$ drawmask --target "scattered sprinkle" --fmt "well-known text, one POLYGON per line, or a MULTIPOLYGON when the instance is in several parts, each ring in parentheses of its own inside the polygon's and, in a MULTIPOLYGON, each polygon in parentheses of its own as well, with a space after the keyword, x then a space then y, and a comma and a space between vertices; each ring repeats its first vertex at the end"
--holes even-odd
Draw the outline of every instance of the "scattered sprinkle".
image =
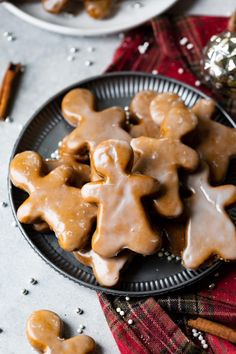
POLYGON ((93 61, 87 60, 85 62, 86 67, 87 66, 92 66, 93 65, 93 61))
POLYGON ((153 71, 152 69, 152 74, 155 75, 156 75, 158 74, 158 70, 154 69, 153 71))
POLYGON ((78 52, 79 50, 79 49, 75 47, 72 47, 69 49, 70 53, 74 54, 78 52))
POLYGON ((83 309, 79 308, 77 308, 76 311, 77 314, 82 315, 84 313, 83 309))
POLYGON ((16 37, 12 34, 10 34, 6 37, 7 41, 11 42, 16 40, 16 37))
POLYGON ((170 255, 168 251, 165 251, 164 254, 165 256, 169 256, 170 255))
POLYGON ((121 312, 121 308, 119 307, 117 307, 116 310, 116 312, 120 313, 121 312))
POLYGON ((197 333, 196 331, 194 334, 193 332, 193 337, 198 337, 199 335, 198 331, 197 333))
POLYGON ((206 344, 206 340, 202 339, 201 342, 202 345, 206 344))
POLYGON ((186 37, 182 37, 184 38, 181 38, 179 42, 181 46, 182 45, 183 46, 187 44, 188 40, 186 37))
POLYGON ((124 39, 124 35, 125 37, 124 33, 119 33, 118 35, 119 39, 124 39))
POLYGON ((197 333, 197 331, 194 327, 192 330, 193 333, 197 333))
POLYGON ((150 42, 145 41, 147 42, 145 42, 141 45, 138 46, 138 50, 140 54, 142 54, 146 53, 147 50, 150 44, 148 43, 150 42))
POLYGON ((143 4, 141 2, 137 2, 135 3, 131 6, 135 9, 139 9, 143 7, 143 4))
POLYGON ((170 257, 169 255, 167 258, 168 261, 171 261, 172 259, 171 255, 170 257))
POLYGON ((194 49, 192 48, 194 47, 192 43, 188 43, 187 46, 186 46, 188 50, 194 49))
POLYGON ((201 342, 203 340, 203 336, 201 335, 200 334, 198 338, 201 342))
POLYGON ((12 33, 7 31, 4 31, 3 33, 3 37, 9 37, 7 36, 12 35, 12 33))
POLYGON ((122 309, 120 312, 121 317, 122 316, 126 315, 125 314, 125 313, 122 309))
POLYGON ((14 121, 12 117, 8 116, 5 120, 6 123, 12 123, 14 121))
POLYGON ((75 56, 71 55, 70 54, 67 58, 67 61, 71 62, 75 60, 75 56))
POLYGON ((95 48, 90 46, 90 47, 87 48, 87 51, 90 52, 90 53, 95 51, 95 48))
POLYGON ((164 252, 158 252, 158 254, 157 254, 159 258, 162 258, 164 254, 162 253, 164 252))
POLYGON ((201 84, 202 83, 198 80, 195 81, 195 86, 199 87, 201 84))
POLYGON ((130 297, 126 296, 125 299, 126 301, 130 301, 130 297))
POLYGON ((183 74, 184 73, 184 69, 183 68, 179 68, 178 71, 179 74, 183 74))
POLYGON ((203 349, 207 349, 208 348, 208 344, 203 344, 203 349))
POLYGON ((129 325, 132 325, 133 324, 133 320, 131 319, 129 319, 128 322, 129 325))
POLYGON ((13 221, 11 224, 12 227, 18 227, 18 225, 16 221, 13 221))
POLYGON ((177 256, 176 255, 176 259, 175 257, 176 261, 180 261, 181 259, 181 257, 177 256))
POLYGON ((35 278, 31 278, 30 281, 31 284, 33 285, 37 285, 38 283, 38 282, 35 278))
POLYGON ((213 283, 209 285, 209 289, 214 289, 215 288, 215 284, 213 283))

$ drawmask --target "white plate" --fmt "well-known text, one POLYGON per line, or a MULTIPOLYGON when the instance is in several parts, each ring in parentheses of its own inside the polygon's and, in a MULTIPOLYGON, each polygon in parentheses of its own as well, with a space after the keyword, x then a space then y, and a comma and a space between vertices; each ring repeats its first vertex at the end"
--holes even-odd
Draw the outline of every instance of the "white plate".
POLYGON ((3 6, 12 13, 24 20, 32 24, 47 30, 63 34, 79 36, 96 36, 119 32, 132 28, 142 23, 163 12, 176 2, 177 0, 121 0, 115 2, 114 9, 114 13, 110 18, 102 20, 95 20, 89 17, 81 7, 81 12, 76 16, 72 16, 68 14, 53 15, 46 12, 42 7, 40 2, 25 3, 14 5, 7 2, 3 2, 3 6), (135 6, 137 3, 141 4, 141 7, 135 6))

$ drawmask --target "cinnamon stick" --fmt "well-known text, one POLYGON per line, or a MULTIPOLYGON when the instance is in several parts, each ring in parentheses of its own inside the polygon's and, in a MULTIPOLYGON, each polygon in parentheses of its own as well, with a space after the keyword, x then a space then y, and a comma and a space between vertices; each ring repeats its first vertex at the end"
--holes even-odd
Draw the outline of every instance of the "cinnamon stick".
POLYGON ((0 91, 0 120, 5 120, 7 116, 9 109, 11 99, 14 92, 14 88, 15 82, 21 71, 22 67, 23 66, 19 63, 17 64, 9 63, 8 67, 5 73, 2 83, 0 91))
POLYGON ((191 327, 204 332, 217 336, 221 338, 229 341, 235 344, 236 344, 236 330, 233 329, 221 324, 202 318, 198 317, 197 319, 192 319, 188 321, 188 325, 191 327))

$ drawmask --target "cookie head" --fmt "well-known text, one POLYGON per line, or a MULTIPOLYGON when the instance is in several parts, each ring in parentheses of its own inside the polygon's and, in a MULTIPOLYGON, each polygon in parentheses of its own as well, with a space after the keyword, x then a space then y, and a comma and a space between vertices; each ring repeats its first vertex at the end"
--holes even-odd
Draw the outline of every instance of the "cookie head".
POLYGON ((149 108, 150 114, 154 122, 160 126, 163 121, 167 115, 171 108, 178 106, 179 107, 183 107, 184 105, 183 101, 181 99, 177 94, 169 92, 165 92, 167 93, 163 93, 156 95, 151 102, 149 108))
POLYGON ((33 181, 37 180, 41 175, 42 177, 45 167, 43 161, 40 155, 32 151, 26 151, 21 153, 17 154, 11 162, 10 167, 10 177, 14 185, 18 187, 23 189, 28 192, 33 191, 35 187, 33 181))
POLYGON ((156 96, 157 98, 157 93, 154 91, 141 91, 135 95, 130 104, 130 109, 131 115, 135 118, 140 120, 148 118, 151 119, 150 112, 150 105, 152 101, 156 96))
POLYGON ((176 106, 171 109, 163 121, 161 125, 161 136, 175 139, 179 139, 191 131, 196 127, 198 122, 197 118, 194 113, 190 111, 187 107, 182 107, 176 106))
POLYGON ((27 322, 26 333, 29 341, 32 346, 43 352, 52 342, 56 338, 60 338, 62 331, 62 323, 59 317, 54 313, 50 311, 44 310, 40 310, 32 313, 27 322))
POLYGON ((133 157, 133 153, 131 148, 129 144, 124 141, 114 140, 108 140, 101 143, 96 149, 93 155, 93 163, 98 173, 103 176, 111 177, 117 173, 126 171, 130 162, 132 161, 133 157))
POLYGON ((193 113, 199 118, 206 120, 210 120, 212 117, 216 109, 216 103, 211 99, 199 99, 196 103, 192 108, 193 113))
POLYGON ((66 94, 62 101, 62 109, 63 115, 67 122, 73 126, 77 126, 84 116, 88 116, 89 115, 94 111, 95 101, 93 94, 88 90, 84 89, 75 89, 70 91, 70 92, 66 94))

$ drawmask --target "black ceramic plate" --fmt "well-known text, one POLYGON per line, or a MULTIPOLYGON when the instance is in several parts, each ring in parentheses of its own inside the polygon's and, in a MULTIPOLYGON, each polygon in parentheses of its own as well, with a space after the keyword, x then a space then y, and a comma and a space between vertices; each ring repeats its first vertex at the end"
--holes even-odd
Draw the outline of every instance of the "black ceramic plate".
MULTIPOLYGON (((126 106, 130 103, 131 98, 140 90, 154 90, 160 92, 174 92, 181 96, 187 106, 191 107, 200 97, 205 97, 202 93, 180 82, 164 77, 142 73, 132 73, 115 73, 92 78, 78 83, 64 90, 52 98, 41 107, 28 122, 15 145, 12 156, 25 150, 35 150, 45 157, 49 157, 51 153, 57 149, 58 142, 73 129, 64 121, 61 113, 60 106, 63 96, 70 90, 76 87, 82 87, 93 91, 97 98, 98 109, 102 109, 113 105, 126 106)), ((166 257, 161 258, 156 255, 144 258, 138 255, 125 272, 118 288, 114 289, 101 288, 97 283, 90 268, 83 266, 70 254, 63 251, 58 245, 56 238, 53 234, 40 234, 27 225, 18 225, 24 236, 37 253, 56 270, 65 276, 85 286, 109 293, 120 295, 138 296, 157 295, 183 288, 196 282, 208 275, 218 267, 220 262, 216 261, 209 265, 194 271, 187 270, 182 267, 180 262, 175 259, 168 261, 166 257)), ((25 198, 25 194, 9 183, 9 191, 12 208, 15 216, 17 208, 25 198)), ((216 120, 229 126, 235 126, 232 120, 219 106, 217 110, 216 120)), ((230 178, 231 182, 236 182, 236 170, 231 166, 230 178)), ((234 209, 231 214, 234 218, 234 209)))

